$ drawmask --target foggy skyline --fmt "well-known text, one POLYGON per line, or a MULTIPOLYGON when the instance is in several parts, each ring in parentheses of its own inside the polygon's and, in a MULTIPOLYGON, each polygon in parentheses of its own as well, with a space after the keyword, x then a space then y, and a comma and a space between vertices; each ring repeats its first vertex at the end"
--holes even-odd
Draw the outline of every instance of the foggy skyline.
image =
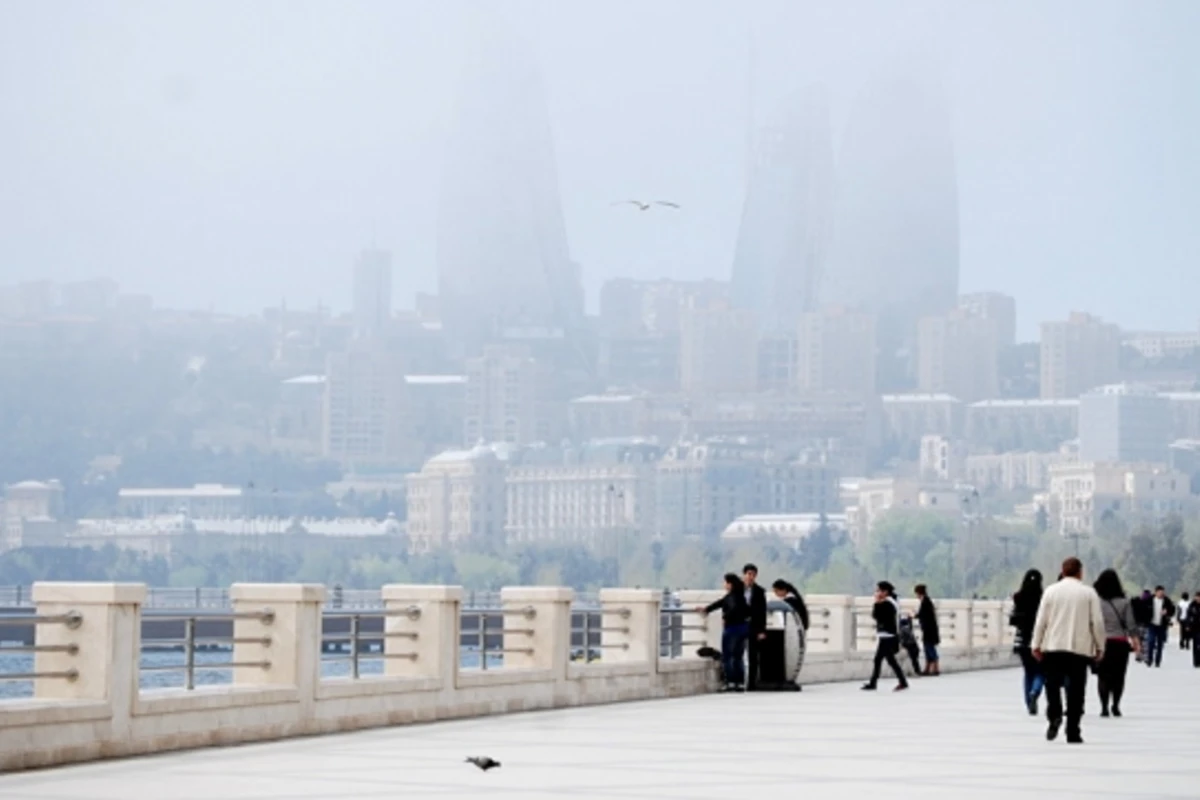
MULTIPOLYGON (((818 82, 831 91, 834 147, 841 148, 849 113, 874 75, 897 57, 915 51, 936 53, 944 72, 958 165, 961 290, 993 289, 1017 296, 1021 337, 1030 339, 1040 321, 1085 309, 1132 328, 1195 328, 1198 316, 1184 291, 1200 254, 1200 232, 1194 225, 1199 154, 1197 8, 1182 2, 871 3, 757 2, 740 11, 718 2, 611 2, 599 5, 513 0, 501 14, 526 39, 544 77, 569 253, 582 270, 589 307, 595 309, 599 284, 612 276, 728 278, 745 193, 747 133, 776 116, 797 87, 818 82), (635 196, 667 197, 685 206, 678 215, 624 214, 609 203, 635 196), (750 40, 756 49, 753 103, 747 92, 750 40)), ((0 15, 0 282, 111 276, 129 291, 150 292, 163 305, 253 311, 274 304, 350 306, 352 265, 359 250, 374 245, 393 252, 396 305, 410 307, 414 291, 435 289, 438 194, 457 75, 472 15, 467 3, 271 2, 241 4, 113 2, 86 4, 5 1, 0 15)))

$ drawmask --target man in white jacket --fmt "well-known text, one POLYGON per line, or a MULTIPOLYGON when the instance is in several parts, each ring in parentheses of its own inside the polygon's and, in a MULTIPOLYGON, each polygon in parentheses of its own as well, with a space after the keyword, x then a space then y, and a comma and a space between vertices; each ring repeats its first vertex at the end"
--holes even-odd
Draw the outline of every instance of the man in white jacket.
POLYGON ((1080 725, 1084 709, 1088 669, 1091 662, 1101 657, 1105 646, 1105 629, 1099 596, 1092 587, 1083 583, 1083 568, 1079 558, 1072 557, 1065 560, 1062 567, 1062 580, 1045 590, 1036 618, 1031 646, 1033 656, 1042 662, 1047 696, 1048 740, 1056 739, 1063 722, 1062 692, 1064 683, 1067 687, 1066 722, 1068 744, 1083 744, 1080 725))

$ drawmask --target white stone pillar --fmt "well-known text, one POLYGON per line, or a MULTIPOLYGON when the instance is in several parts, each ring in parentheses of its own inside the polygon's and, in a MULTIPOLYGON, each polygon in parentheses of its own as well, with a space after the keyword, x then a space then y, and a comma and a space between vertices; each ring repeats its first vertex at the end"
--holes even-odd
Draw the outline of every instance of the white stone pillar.
POLYGON ((125 735, 138 691, 141 605, 145 600, 146 588, 143 584, 107 583, 56 583, 46 582, 33 585, 32 596, 39 616, 69 621, 48 621, 36 625, 35 645, 57 649, 37 652, 34 661, 34 672, 77 677, 49 677, 34 679, 34 696, 39 700, 84 700, 107 701, 111 707, 114 736, 125 735))
POLYGON ((815 652, 839 654, 846 659, 855 648, 856 623, 855 614, 855 598, 848 595, 812 595, 805 599, 808 605, 813 637, 824 642, 815 641, 811 649, 815 652))
POLYGON ((853 636, 851 643, 850 651, 873 652, 877 645, 876 625, 873 615, 875 602, 873 597, 852 597, 851 602, 852 624, 853 636))
POLYGON ((455 686, 458 667, 461 623, 460 612, 464 593, 462 587, 452 586, 388 585, 382 587, 381 596, 389 616, 385 617, 385 674, 390 677, 434 679, 444 679, 446 686, 455 686), (405 657, 415 653, 417 658, 405 657))
POLYGON ((601 618, 601 647, 603 663, 647 663, 651 672, 656 671, 660 654, 661 614, 661 593, 653 589, 633 589, 612 588, 601 590, 599 597, 602 611, 601 618))
POLYGON ((707 606, 723 597, 725 592, 718 590, 681 590, 676 593, 683 611, 681 615, 683 628, 683 657, 695 657, 697 649, 705 645, 720 651, 723 627, 723 620, 720 610, 708 615, 698 613, 695 609, 707 606))
POLYGON ((234 584, 229 592, 235 614, 234 636, 241 641, 234 644, 233 661, 244 666, 234 668, 234 685, 244 687, 296 687, 301 704, 311 705, 315 700, 320 677, 322 607, 326 598, 325 586, 317 584, 234 584))
POLYGON ((504 668, 551 670, 556 680, 566 680, 570 651, 571 605, 574 598, 574 590, 563 587, 510 587, 501 589, 501 604, 503 612, 504 668))
POLYGON ((937 607, 943 619, 941 637, 945 646, 960 653, 969 655, 973 650, 972 602, 968 600, 954 599, 941 600, 937 607))

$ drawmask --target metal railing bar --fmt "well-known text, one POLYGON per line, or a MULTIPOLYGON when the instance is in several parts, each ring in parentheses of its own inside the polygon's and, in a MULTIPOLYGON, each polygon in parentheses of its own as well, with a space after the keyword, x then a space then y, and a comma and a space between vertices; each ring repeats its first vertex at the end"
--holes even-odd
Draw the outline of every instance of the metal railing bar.
POLYGON ((80 673, 75 668, 63 671, 54 671, 40 672, 0 674, 0 681, 24 681, 42 679, 62 679, 72 682, 78 679, 80 673))
POLYGON ((80 649, 77 644, 72 643, 64 645, 28 645, 6 646, 0 647, 0 655, 7 653, 33 653, 44 652, 49 653, 53 652, 64 653, 71 655, 76 655, 80 649))
POLYGON ((142 672, 166 672, 190 670, 194 672, 202 670, 216 671, 237 668, 257 668, 268 669, 271 665, 271 661, 231 661, 211 664, 194 664, 144 666, 140 668, 142 672))
POLYGON ((63 614, 47 615, 31 614, 27 615, 21 614, 8 614, 0 615, 0 621, 8 625, 19 627, 29 627, 37 625, 62 624, 69 629, 76 629, 82 624, 83 616, 79 612, 70 611, 63 614))

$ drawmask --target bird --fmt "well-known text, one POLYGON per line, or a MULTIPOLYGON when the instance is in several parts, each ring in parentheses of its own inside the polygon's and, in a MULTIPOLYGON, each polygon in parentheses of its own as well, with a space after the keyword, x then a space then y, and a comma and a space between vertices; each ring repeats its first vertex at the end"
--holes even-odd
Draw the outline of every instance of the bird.
POLYGON ((680 205, 670 201, 658 201, 648 202, 637 200, 616 201, 611 205, 633 205, 640 211, 644 211, 648 210, 653 206, 661 206, 679 209, 680 205))
POLYGON ((467 757, 465 761, 474 765, 485 772, 494 768, 499 768, 501 763, 489 757, 483 756, 467 757))

